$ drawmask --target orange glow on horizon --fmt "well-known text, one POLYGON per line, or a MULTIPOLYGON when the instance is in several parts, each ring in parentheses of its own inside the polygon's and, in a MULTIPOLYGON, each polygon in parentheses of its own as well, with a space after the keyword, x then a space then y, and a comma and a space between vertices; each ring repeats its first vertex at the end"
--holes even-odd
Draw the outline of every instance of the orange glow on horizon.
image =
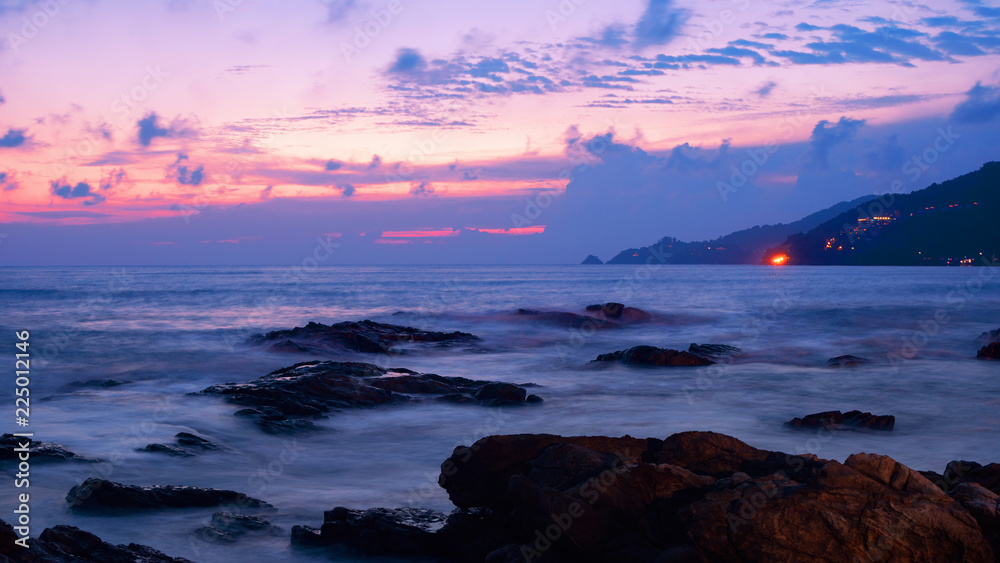
POLYGON ((771 259, 771 264, 777 266, 784 265, 789 259, 788 255, 784 254, 780 254, 775 256, 771 259))

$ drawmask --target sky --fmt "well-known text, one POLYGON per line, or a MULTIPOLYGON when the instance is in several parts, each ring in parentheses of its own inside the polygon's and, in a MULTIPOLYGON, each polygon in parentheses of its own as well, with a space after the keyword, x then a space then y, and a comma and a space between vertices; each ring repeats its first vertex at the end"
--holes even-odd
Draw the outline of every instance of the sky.
POLYGON ((984 1, 716 0, 507 0, 498 3, 451 0, 147 0, 0 0, 0 265, 209 264, 578 263, 590 253, 607 260, 622 249, 650 244, 664 236, 703 241, 754 225, 787 222, 860 195, 920 189, 1000 160, 1000 5, 984 1))

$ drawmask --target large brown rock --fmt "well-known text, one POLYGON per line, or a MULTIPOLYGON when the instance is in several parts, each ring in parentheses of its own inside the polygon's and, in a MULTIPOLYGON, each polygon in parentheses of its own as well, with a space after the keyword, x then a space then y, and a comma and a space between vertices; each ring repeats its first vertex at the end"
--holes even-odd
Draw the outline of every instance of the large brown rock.
POLYGON ((821 428, 832 430, 841 430, 864 429, 890 431, 894 429, 895 417, 891 415, 873 415, 872 413, 854 410, 844 413, 837 411, 827 411, 794 418, 784 425, 794 428, 810 429, 821 428))
POLYGON ((600 355, 592 362, 618 362, 633 365, 660 367, 702 366, 711 365, 717 363, 709 359, 687 352, 668 349, 664 349, 651 346, 641 345, 627 349, 600 355))
POLYGON ((981 348, 977 354, 978 358, 995 360, 1000 359, 1000 342, 993 342, 981 348))

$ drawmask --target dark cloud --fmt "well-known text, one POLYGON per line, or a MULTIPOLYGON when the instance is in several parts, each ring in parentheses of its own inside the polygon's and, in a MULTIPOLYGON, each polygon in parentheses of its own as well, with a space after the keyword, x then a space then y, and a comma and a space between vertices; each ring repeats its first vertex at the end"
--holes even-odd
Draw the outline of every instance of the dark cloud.
POLYGON ((168 179, 173 180, 182 185, 199 186, 205 181, 205 173, 204 166, 200 165, 194 168, 189 165, 189 157, 183 153, 178 153, 177 159, 168 169, 168 179))
POLYGON ((606 25, 595 37, 586 37, 581 39, 602 47, 606 47, 612 49, 619 49, 629 44, 627 35, 628 31, 625 25, 619 24, 606 25))
POLYGON ((667 44, 680 35, 682 28, 691 15, 686 9, 675 7, 673 0, 650 0, 635 27, 633 34, 633 47, 642 48, 650 46, 667 44))
POLYGON ((102 176, 100 183, 100 189, 103 191, 108 191, 117 187, 121 184, 127 181, 128 177, 124 168, 118 168, 110 171, 102 176))
POLYGON ((20 187, 13 172, 0 172, 0 191, 10 191, 18 189, 20 187))
POLYGON ((815 166, 823 168, 830 168, 829 157, 831 149, 835 146, 849 141, 855 137, 858 132, 865 124, 865 120, 857 120, 842 116, 838 122, 832 124, 826 120, 819 121, 814 128, 810 139, 811 151, 811 163, 815 166))
POLYGON ((325 2, 327 9, 327 23, 341 23, 348 19, 350 15, 361 7, 362 3, 357 0, 329 0, 325 2))
POLYGON ((149 146, 156 137, 169 137, 171 132, 166 128, 158 125, 158 116, 154 113, 150 113, 137 122, 139 143, 143 146, 149 146))
POLYGON ((260 200, 266 200, 270 198, 274 187, 273 185, 269 185, 261 191, 260 196, 260 200))
POLYGON ((374 170, 380 168, 382 165, 382 158, 378 155, 373 155, 371 162, 368 166, 368 170, 374 170))
POLYGON ((330 159, 325 164, 325 171, 335 171, 340 169, 343 167, 343 163, 330 159))
POLYGON ((180 118, 176 118, 167 126, 161 125, 159 116, 155 112, 151 112, 137 122, 137 137, 139 144, 145 147, 150 146, 154 139, 162 137, 165 138, 180 138, 193 137, 195 132, 188 122, 180 118))
POLYGON ((773 55, 787 59, 796 64, 894 63, 905 66, 913 66, 911 60, 934 61, 953 60, 945 53, 938 50, 927 43, 928 35, 923 32, 897 26, 894 24, 881 26, 872 31, 864 30, 854 26, 843 24, 834 25, 828 28, 823 28, 807 24, 798 24, 797 29, 811 31, 825 30, 831 32, 832 40, 811 42, 806 45, 811 51, 780 50, 772 51, 773 55))
POLYGON ((777 85, 777 83, 773 81, 768 81, 753 91, 756 94, 760 97, 764 98, 769 96, 777 85))
POLYGON ((0 96, 0 104, 2 104, 6 103, 6 101, 3 95, 1 93, 0 96))
POLYGON ((1000 114, 1000 87, 983 85, 980 81, 966 93, 967 98, 956 106, 950 117, 956 121, 970 123, 979 123, 991 121, 1000 114))
POLYGON ((742 58, 749 58, 753 59, 755 65, 762 65, 766 63, 766 59, 757 52, 751 49, 731 45, 723 48, 712 48, 705 50, 708 52, 727 56, 735 59, 742 58))
POLYGON ((9 129, 4 136, 0 137, 0 148, 11 148, 23 145, 27 139, 25 129, 9 129))
POLYGON ((90 185, 84 182, 79 182, 74 186, 64 180, 50 181, 50 193, 60 198, 69 200, 76 199, 82 199, 84 205, 96 205, 105 201, 105 197, 92 189, 90 185))
POLYGON ((782 33, 778 33, 773 32, 767 33, 761 35, 760 37, 765 39, 780 40, 788 40, 789 36, 782 33))
POLYGON ((435 193, 435 189, 431 183, 427 181, 412 184, 409 193, 414 196, 427 196, 431 195, 435 193))
POLYGON ((337 187, 341 192, 343 197, 348 198, 352 196, 356 193, 356 189, 354 185, 349 183, 341 183, 337 187))
POLYGON ((416 50, 411 48, 400 48, 396 53, 395 59, 389 68, 389 72, 399 74, 411 73, 423 70, 427 67, 427 62, 423 56, 416 50))

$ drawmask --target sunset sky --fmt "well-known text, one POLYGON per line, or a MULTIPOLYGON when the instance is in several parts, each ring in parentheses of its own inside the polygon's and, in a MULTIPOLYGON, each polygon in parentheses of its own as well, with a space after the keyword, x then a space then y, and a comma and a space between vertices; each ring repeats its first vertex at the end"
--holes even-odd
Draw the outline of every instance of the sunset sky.
POLYGON ((608 259, 621 249, 653 243, 664 235, 699 241, 758 224, 792 221, 838 202, 885 191, 900 180, 909 192, 1000 160, 1000 6, 979 0, 915 2, 701 0, 509 0, 501 2, 386 0, 162 0, 139 2, 100 0, 0 1, 0 264, 297 264, 322 244, 331 249, 330 263, 577 263, 590 253, 608 259))

